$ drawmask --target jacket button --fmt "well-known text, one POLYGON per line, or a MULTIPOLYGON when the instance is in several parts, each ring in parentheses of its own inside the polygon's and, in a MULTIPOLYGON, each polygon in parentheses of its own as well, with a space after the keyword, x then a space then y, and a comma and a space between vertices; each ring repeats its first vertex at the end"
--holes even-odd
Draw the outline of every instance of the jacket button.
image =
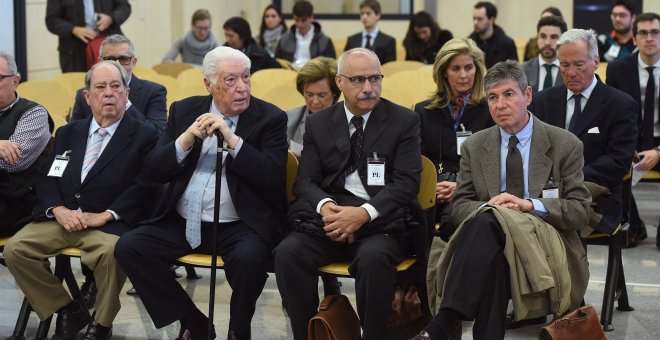
POLYGON ((79 199, 81 195, 78 193, 77 193, 73 196, 78 199, 78 197, 79 199))

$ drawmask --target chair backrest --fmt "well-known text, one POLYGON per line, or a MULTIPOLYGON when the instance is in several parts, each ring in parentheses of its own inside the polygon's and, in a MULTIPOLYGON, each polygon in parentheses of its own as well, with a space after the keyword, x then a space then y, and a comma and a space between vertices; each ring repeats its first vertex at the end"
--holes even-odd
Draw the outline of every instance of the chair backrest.
POLYGON ((184 70, 176 77, 177 81, 182 88, 187 86, 201 84, 203 85, 203 72, 201 68, 193 68, 184 70))
POLYGON ((153 75, 158 73, 153 69, 148 67, 137 65, 136 65, 133 70, 132 72, 139 78, 143 78, 147 75, 153 75))
POLYGON ((78 91, 77 90, 84 87, 84 78, 87 72, 67 72, 58 75, 53 78, 53 81, 57 82, 64 85, 74 94, 78 91))
POLYGON ((432 74, 432 67, 424 66, 417 69, 397 72, 388 77, 383 78, 382 96, 395 102, 407 108, 411 108, 416 104, 431 97, 436 88, 432 74))
POLYGON ((397 61, 391 61, 386 63, 381 66, 381 73, 387 77, 392 75, 397 72, 412 70, 415 70, 426 65, 422 63, 417 61, 395 60, 397 61))
POLYGON ((297 91, 292 82, 291 84, 283 85, 277 87, 273 87, 267 90, 259 95, 253 94, 257 97, 273 104, 285 111, 304 105, 305 101, 302 95, 297 91))
POLYGON ((31 80, 19 84, 17 91, 21 97, 31 100, 45 107, 51 116, 59 116, 67 120, 74 101, 74 97, 68 87, 57 82, 44 80, 31 80))
POLYGON ((287 198, 289 203, 293 202, 295 199, 293 192, 293 188, 297 175, 298 161, 294 154, 289 150, 287 159, 286 168, 286 182, 287 198))
POLYGON ((297 72, 290 70, 280 68, 278 69, 266 69, 260 70, 252 74, 251 79, 251 94, 260 98, 268 91, 274 88, 284 86, 289 86, 295 90, 295 80, 297 76, 297 72))
POLYGON ((280 65, 282 68, 295 71, 295 69, 290 61, 285 59, 280 58, 276 58, 276 60, 280 65))
POLYGON ((599 76, 600 80, 604 83, 606 80, 606 72, 608 64, 607 62, 600 62, 597 69, 595 73, 599 76))
POLYGON ((55 115, 51 115, 51 117, 54 123, 54 127, 52 135, 55 136, 56 133, 59 128, 67 124, 67 120, 65 118, 55 115))
POLYGON ((417 198, 420 205, 424 210, 431 208, 435 206, 436 199, 436 195, 435 190, 437 177, 435 165, 433 163, 430 159, 424 156, 421 156, 422 162, 422 170, 420 178, 420 186, 417 198))
POLYGON ((194 67, 190 64, 179 62, 169 62, 165 63, 157 64, 151 67, 159 74, 165 75, 177 78, 180 73, 185 70, 193 68, 194 67))

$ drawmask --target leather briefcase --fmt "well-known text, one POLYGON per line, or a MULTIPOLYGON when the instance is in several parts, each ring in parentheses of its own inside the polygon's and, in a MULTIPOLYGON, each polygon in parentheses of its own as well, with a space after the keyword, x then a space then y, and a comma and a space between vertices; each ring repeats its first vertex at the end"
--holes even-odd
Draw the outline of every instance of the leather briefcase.
POLYGON ((359 340, 361 336, 361 328, 359 320, 347 297, 343 295, 327 295, 321 302, 319 306, 319 312, 309 320, 308 328, 309 340, 359 340))
POLYGON ((539 333, 538 340, 606 340, 607 338, 604 333, 600 324, 597 313, 592 305, 585 305, 562 316, 553 320, 541 329, 539 333))

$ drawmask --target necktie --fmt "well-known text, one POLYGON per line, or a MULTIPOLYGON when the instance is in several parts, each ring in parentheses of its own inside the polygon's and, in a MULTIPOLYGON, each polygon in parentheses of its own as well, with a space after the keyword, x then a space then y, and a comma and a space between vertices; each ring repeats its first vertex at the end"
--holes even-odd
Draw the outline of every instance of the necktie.
POLYGON ((81 175, 81 181, 84 181, 88 173, 97 160, 99 156, 103 142, 104 138, 108 133, 105 128, 98 128, 92 135, 92 139, 88 145, 85 153, 81 175))
POLYGON ((508 147, 508 151, 506 161, 506 192, 520 198, 524 198, 524 190, 523 185, 524 181, 523 176, 523 168, 521 155, 519 151, 516 147, 519 141, 515 135, 512 135, 509 140, 508 147))
POLYGON ((655 95, 655 81, 653 73, 654 67, 648 67, 645 69, 649 72, 649 77, 646 85, 645 94, 642 128, 641 149, 646 150, 652 149, 654 145, 653 141, 654 123, 654 105, 656 100, 655 95))
POLYGON ((554 65, 552 64, 544 64, 543 66, 546 70, 546 74, 543 85, 543 89, 547 89, 553 86, 552 75, 552 69, 554 65))
POLYGON ((363 125, 364 121, 363 117, 359 116, 354 116, 351 120, 351 122, 356 129, 350 139, 351 145, 351 152, 350 156, 349 161, 346 168, 340 175, 337 180, 339 185, 342 186, 345 182, 345 178, 350 174, 357 170, 361 158, 362 148, 364 137, 363 125))
POLYGON ((372 49, 371 39, 371 35, 367 34, 365 37, 366 39, 365 48, 368 49, 372 49))
POLYGON ((581 113, 581 101, 582 95, 580 94, 575 94, 571 97, 573 98, 575 103, 574 108, 573 114, 570 121, 569 126, 569 131, 576 133, 576 131, 575 131, 578 118, 578 117, 581 113))

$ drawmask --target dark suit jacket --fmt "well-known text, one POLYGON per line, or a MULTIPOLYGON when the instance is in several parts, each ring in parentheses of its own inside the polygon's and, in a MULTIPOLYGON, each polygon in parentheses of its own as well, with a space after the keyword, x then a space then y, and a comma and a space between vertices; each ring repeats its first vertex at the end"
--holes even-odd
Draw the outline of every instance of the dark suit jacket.
MULTIPOLYGON (((86 44, 75 36, 72 33, 74 26, 85 26, 84 4, 82 0, 48 0, 47 4, 45 21, 47 29, 52 33, 58 35, 58 48, 62 72, 71 72, 76 71, 83 72, 87 71, 85 51, 86 44)), ((110 15, 113 19, 113 23, 107 30, 103 32, 109 35, 116 34, 123 34, 119 27, 128 18, 131 12, 131 7, 128 0, 94 0, 95 13, 102 13, 110 15)))
MULTIPOLYGON (((378 57, 381 64, 396 60, 396 43, 394 38, 380 31, 372 42, 372 49, 378 57)), ((353 48, 362 47, 362 32, 348 37, 344 51, 346 51, 353 48)))
MULTIPOLYGON (((606 81, 607 85, 614 87, 630 95, 639 105, 638 118, 638 126, 640 134, 638 141, 637 150, 641 151, 645 149, 641 146, 641 130, 643 122, 643 106, 644 104, 641 99, 641 92, 638 67, 639 68, 638 52, 635 53, 620 60, 608 64, 606 76, 606 81)), ((660 145, 660 138, 656 137, 654 139, 655 146, 660 145)), ((660 97, 656 99, 656 105, 660 105, 660 97)))
MULTIPOLYGON (((288 207, 285 188, 287 152, 286 128, 287 118, 285 113, 270 103, 251 97, 249 108, 240 115, 235 133, 243 139, 243 144, 236 158, 227 155, 225 162, 227 182, 232 200, 240 219, 273 247, 280 241, 287 231, 285 214, 288 207)), ((156 217, 144 223, 149 224, 160 220, 169 212, 173 210, 186 189, 199 160, 202 144, 197 142, 181 165, 176 161, 175 140, 202 114, 208 112, 211 105, 212 96, 195 96, 173 103, 166 128, 148 162, 150 166, 149 172, 152 179, 158 182, 169 183, 163 197, 156 209, 156 217)))
MULTIPOLYGON (((431 101, 431 99, 415 104, 414 111, 420 115, 421 121, 421 146, 422 154, 432 160, 437 167, 441 161, 444 169, 449 171, 458 172, 460 157, 458 153, 456 139, 456 133, 453 126, 454 122, 448 107, 437 109, 428 109, 424 108, 429 105, 431 101), (441 153, 442 160, 438 159, 441 153)), ((471 131, 473 134, 494 124, 491 117, 487 103, 484 100, 475 106, 466 106, 461 121, 467 131, 471 131)))
MULTIPOLYGON (((532 87, 533 93, 538 92, 540 82, 539 77, 540 70, 539 61, 537 57, 535 57, 523 63, 523 68, 528 80, 528 85, 532 87)), ((553 85, 554 86, 563 85, 563 79, 561 73, 558 69, 557 76, 553 85)))
MULTIPOLYGON (((599 80, 582 112, 575 131, 571 131, 584 143, 584 179, 607 187, 611 192, 611 196, 602 197, 595 200, 603 217, 598 227, 602 231, 612 232, 621 221, 622 209, 622 180, 630 167, 638 136, 637 125, 638 106, 630 96, 618 90, 604 84, 599 80)), ((532 113, 549 124, 562 128, 566 128, 565 123, 566 118, 567 88, 562 85, 536 93, 529 108, 532 113)))
POLYGON ((91 118, 70 123, 60 128, 57 132, 52 153, 44 165, 36 186, 37 204, 35 208, 35 219, 44 219, 46 209, 58 206, 64 206, 70 209, 80 209, 85 212, 102 212, 108 209, 112 210, 120 216, 121 220, 110 223, 99 229, 105 232, 119 235, 127 231, 145 217, 149 209, 147 202, 153 201, 154 187, 145 175, 145 161, 157 141, 158 133, 154 128, 125 114, 115 133, 81 184, 81 171, 85 153, 91 118), (60 155, 69 150, 70 160, 61 178, 46 176, 56 155, 60 155))
MULTIPOLYGON (((164 129, 166 121, 166 91, 165 87, 157 83, 146 80, 139 79, 133 74, 130 83, 129 99, 132 103, 131 107, 127 110, 127 114, 139 119, 144 120, 159 131, 164 129)), ((77 91, 70 121, 73 121, 86 118, 92 115, 91 109, 84 98, 82 88, 77 91)))

